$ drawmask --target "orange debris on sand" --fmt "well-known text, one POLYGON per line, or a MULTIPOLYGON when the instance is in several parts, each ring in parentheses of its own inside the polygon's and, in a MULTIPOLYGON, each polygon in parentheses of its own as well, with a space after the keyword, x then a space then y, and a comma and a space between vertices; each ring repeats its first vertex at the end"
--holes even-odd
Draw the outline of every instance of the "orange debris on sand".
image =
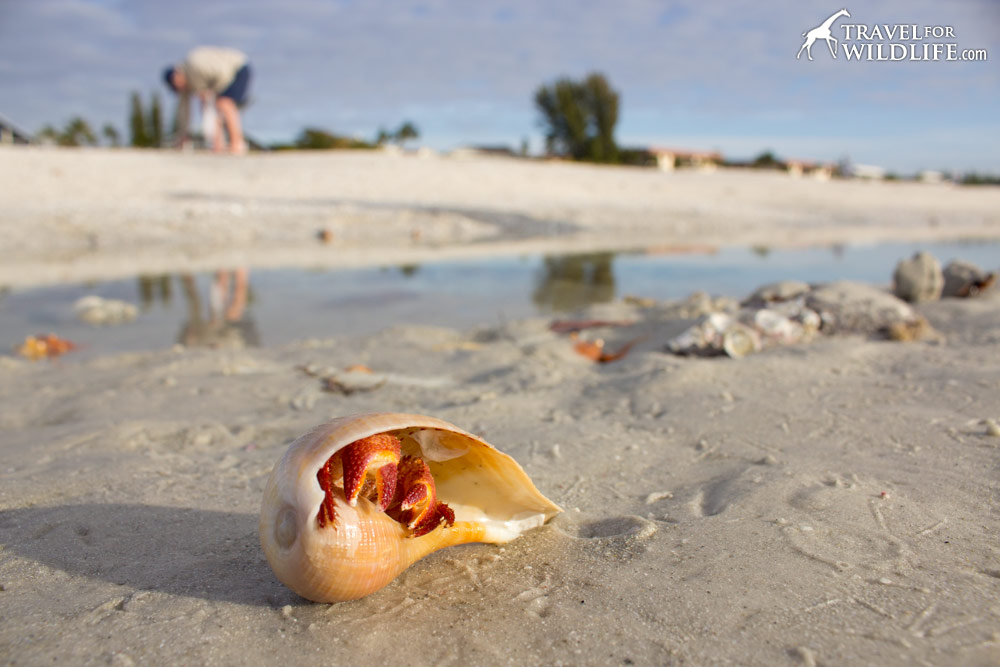
POLYGON ((45 358, 52 358, 57 357, 77 348, 75 344, 54 334, 27 336, 24 342, 17 350, 20 355, 33 361, 45 358))
POLYGON ((624 357, 631 349, 636 344, 640 342, 643 338, 640 337, 632 340, 623 345, 617 352, 606 352, 604 348, 605 344, 603 340, 599 339, 595 341, 580 341, 575 344, 574 349, 577 353, 593 361, 600 363, 606 363, 616 361, 624 357))

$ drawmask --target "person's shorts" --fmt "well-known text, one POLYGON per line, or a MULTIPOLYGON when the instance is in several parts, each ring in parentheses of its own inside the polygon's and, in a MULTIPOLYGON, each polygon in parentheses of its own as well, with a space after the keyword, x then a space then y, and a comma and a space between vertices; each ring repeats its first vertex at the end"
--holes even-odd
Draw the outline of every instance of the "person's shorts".
POLYGON ((238 106, 242 107, 247 101, 249 84, 251 76, 251 70, 249 64, 244 64, 237 72, 229 86, 219 94, 219 97, 226 97, 232 99, 238 106))

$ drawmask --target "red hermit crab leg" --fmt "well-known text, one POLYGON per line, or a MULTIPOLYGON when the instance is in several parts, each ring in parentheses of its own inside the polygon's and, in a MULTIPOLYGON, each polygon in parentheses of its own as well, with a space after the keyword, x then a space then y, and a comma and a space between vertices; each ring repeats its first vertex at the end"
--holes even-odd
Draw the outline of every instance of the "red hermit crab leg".
POLYGON ((324 492, 324 499, 321 504, 317 518, 318 524, 321 528, 334 523, 335 519, 335 510, 332 490, 333 486, 332 461, 334 457, 330 457, 318 471, 317 476, 321 488, 324 492))
POLYGON ((400 460, 400 440, 394 436, 389 434, 378 434, 358 440, 344 448, 342 453, 344 494, 350 506, 356 506, 358 496, 363 493, 368 497, 377 501, 379 508, 384 512, 392 501, 396 491, 397 465, 400 460))
POLYGON ((399 509, 397 520, 407 525, 413 532, 413 537, 418 537, 431 531, 443 521, 450 525, 454 523, 454 513, 445 503, 436 502, 436 487, 429 468, 424 461, 417 457, 406 456, 400 461, 398 469, 399 475, 398 485, 400 492, 397 498, 399 509))

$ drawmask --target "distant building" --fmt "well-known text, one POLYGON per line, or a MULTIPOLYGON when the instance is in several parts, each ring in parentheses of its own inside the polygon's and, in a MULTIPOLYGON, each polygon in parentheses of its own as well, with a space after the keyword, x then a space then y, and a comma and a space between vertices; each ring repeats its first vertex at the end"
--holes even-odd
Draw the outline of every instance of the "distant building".
POLYGON ((945 176, 941 171, 927 170, 918 172, 917 176, 917 180, 926 183, 941 183, 946 180, 945 176))
POLYGON ((16 144, 23 145, 33 143, 34 139, 32 135, 17 126, 5 116, 0 113, 0 144, 16 144))
POLYGON ((723 157, 720 152, 697 151, 669 148, 651 148, 649 152, 653 155, 656 161, 656 165, 660 170, 669 171, 679 168, 691 168, 703 171, 714 171, 723 161, 723 157))
POLYGON ((886 169, 882 167, 870 165, 854 164, 851 168, 850 174, 855 178, 869 180, 881 180, 885 179, 886 173, 886 169))
POLYGON ((830 180, 834 173, 835 169, 834 165, 826 163, 820 163, 804 160, 790 159, 785 162, 786 168, 789 175, 796 178, 805 177, 809 177, 818 180, 830 180))

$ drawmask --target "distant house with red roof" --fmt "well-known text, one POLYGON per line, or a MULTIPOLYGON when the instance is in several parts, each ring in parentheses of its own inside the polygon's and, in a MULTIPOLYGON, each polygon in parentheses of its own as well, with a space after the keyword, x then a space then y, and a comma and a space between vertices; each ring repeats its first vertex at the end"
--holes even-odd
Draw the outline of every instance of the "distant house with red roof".
POLYGON ((810 177, 819 180, 829 180, 834 176, 835 169, 834 165, 827 163, 822 163, 811 161, 795 159, 789 159, 785 161, 786 169, 790 176, 795 177, 810 177))
POLYGON ((691 168, 706 171, 714 170, 723 163, 724 159, 721 153, 714 151, 700 151, 672 148, 655 147, 648 150, 656 158, 656 164, 659 169, 665 171, 670 171, 677 168, 691 168))

